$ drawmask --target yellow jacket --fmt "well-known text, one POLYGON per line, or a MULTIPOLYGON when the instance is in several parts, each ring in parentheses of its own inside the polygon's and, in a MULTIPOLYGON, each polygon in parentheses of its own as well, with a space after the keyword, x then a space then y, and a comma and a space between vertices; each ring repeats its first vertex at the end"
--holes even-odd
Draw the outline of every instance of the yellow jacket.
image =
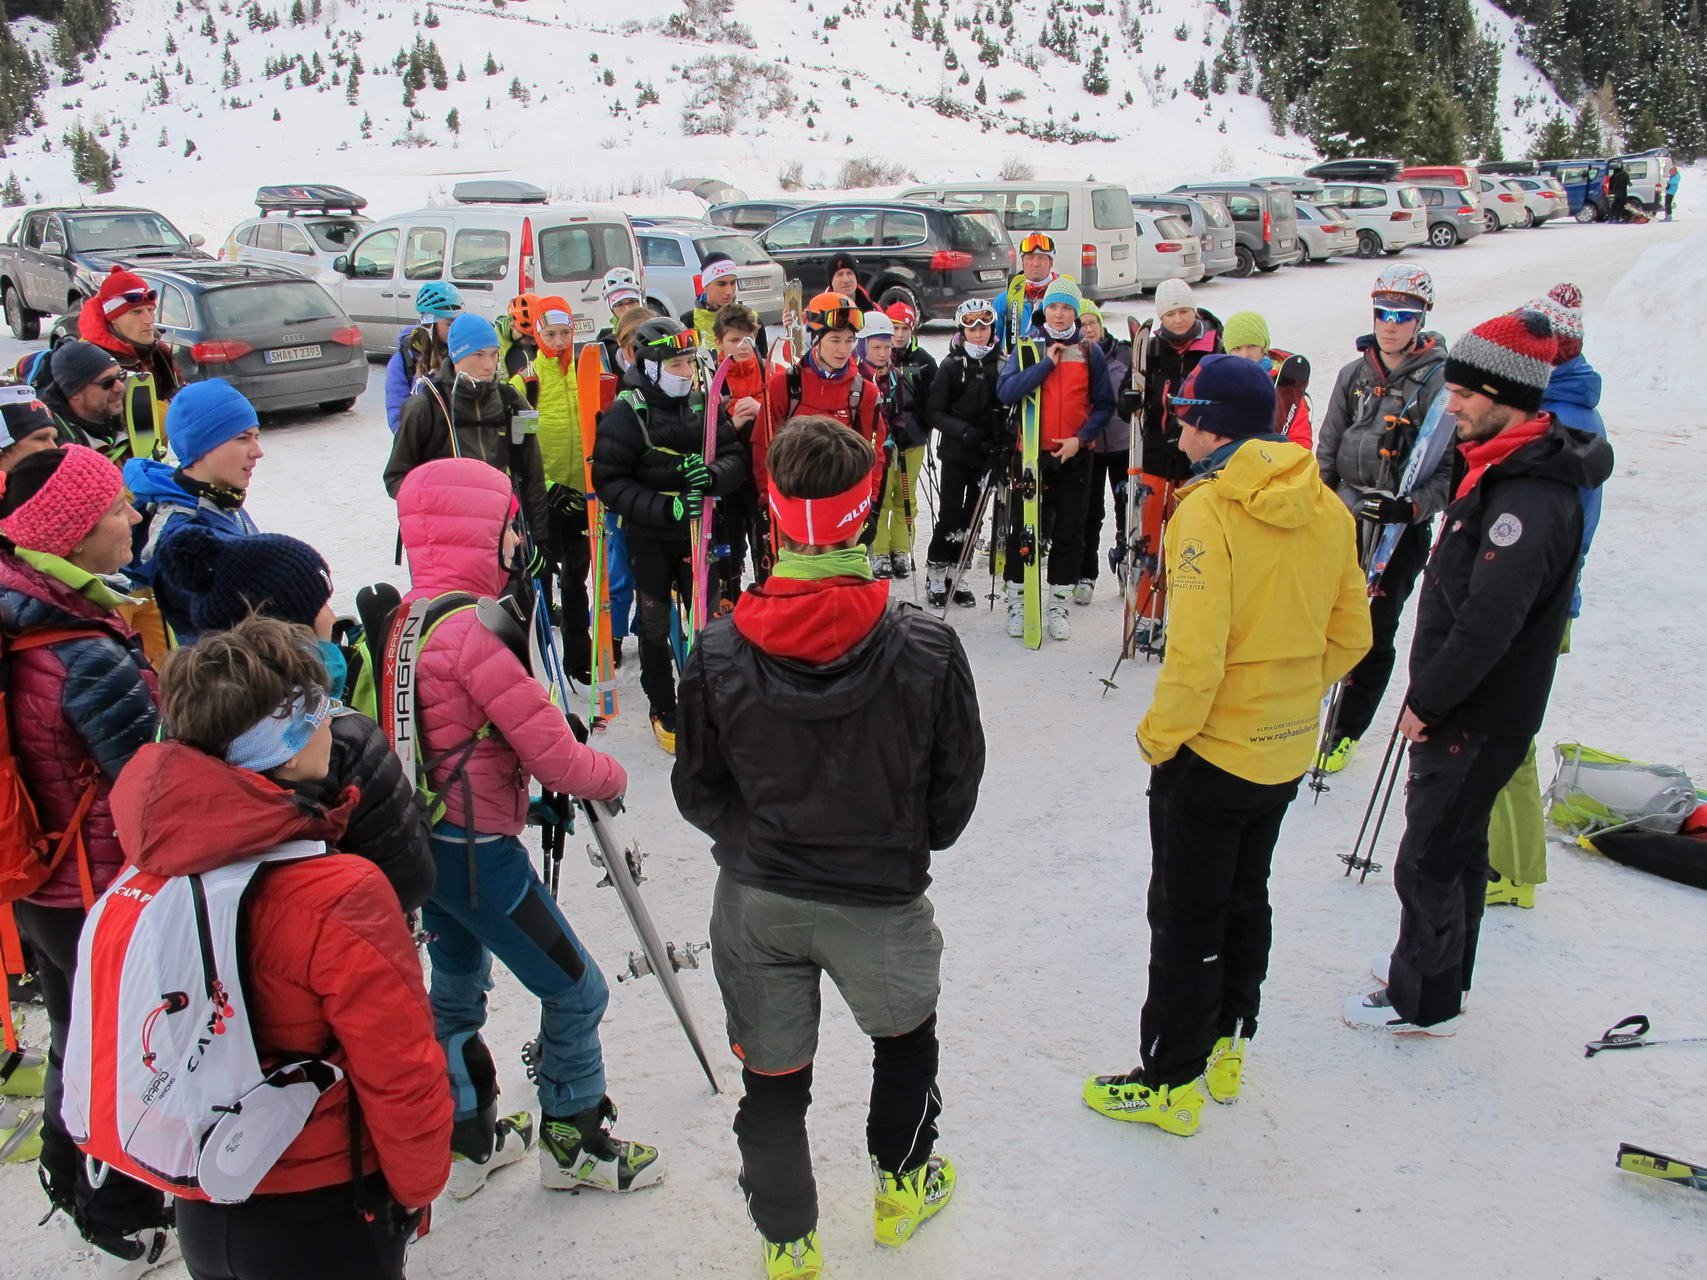
POLYGON ((1358 564, 1353 518, 1338 497, 1322 483, 1312 453, 1295 444, 1262 439, 1243 442, 1220 469, 1185 486, 1165 537, 1168 611, 1166 654, 1150 708, 1137 730, 1143 758, 1152 765, 1166 762, 1184 746, 1221 769, 1258 784, 1277 784, 1299 778, 1309 767, 1317 742, 1319 704, 1326 690, 1345 676, 1372 644, 1365 576, 1358 564))
MULTIPOLYGON (((557 358, 540 352, 535 357, 531 366, 537 378, 538 440, 545 479, 549 484, 567 486, 579 492, 585 488, 586 479, 578 400, 575 360, 571 357, 565 366, 557 358)), ((510 381, 525 395, 521 373, 510 381)))

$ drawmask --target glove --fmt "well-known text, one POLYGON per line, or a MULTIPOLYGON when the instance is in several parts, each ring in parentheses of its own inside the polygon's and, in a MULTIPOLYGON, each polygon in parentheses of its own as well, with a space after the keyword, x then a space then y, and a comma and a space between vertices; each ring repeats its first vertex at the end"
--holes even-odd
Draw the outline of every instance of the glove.
POLYGON ((681 497, 671 497, 671 514, 674 521, 680 522, 689 517, 681 497))
POLYGON ((1358 506, 1358 515, 1376 524, 1408 524, 1414 521, 1416 513, 1411 500, 1381 493, 1369 493, 1362 498, 1358 506))
POLYGON ((1130 419, 1140 412, 1143 406, 1143 393, 1128 387, 1120 391, 1117 402, 1118 415, 1123 418, 1130 419))
POLYGON ((537 578, 542 576, 547 566, 547 558, 541 546, 535 545, 527 565, 526 571, 528 578, 537 578))
POLYGON ((572 828, 568 798, 555 793, 548 793, 530 798, 527 814, 527 824, 532 826, 572 828))
POLYGON ((586 495, 579 490, 567 485, 551 485, 547 492, 548 505, 553 514, 565 517, 584 516, 586 509, 586 495))
POLYGON ((703 458, 697 454, 685 454, 678 460, 677 469, 684 491, 695 494, 706 494, 712 489, 712 478, 703 458))
POLYGON ((585 722, 575 712, 565 712, 566 720, 578 742, 584 745, 589 741, 589 729, 585 722))

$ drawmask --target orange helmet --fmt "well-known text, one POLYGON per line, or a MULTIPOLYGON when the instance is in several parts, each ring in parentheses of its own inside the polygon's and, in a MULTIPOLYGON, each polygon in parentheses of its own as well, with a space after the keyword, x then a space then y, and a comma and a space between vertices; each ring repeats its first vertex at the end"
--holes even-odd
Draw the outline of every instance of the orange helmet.
POLYGON ((514 297, 509 304, 508 311, 512 321, 513 332, 519 335, 530 337, 535 337, 535 322, 539 308, 540 298, 531 292, 514 297))
POLYGON ((806 305, 803 319, 807 329, 815 336, 840 329, 858 333, 863 326, 863 314, 849 296, 833 292, 824 292, 813 297, 806 305))

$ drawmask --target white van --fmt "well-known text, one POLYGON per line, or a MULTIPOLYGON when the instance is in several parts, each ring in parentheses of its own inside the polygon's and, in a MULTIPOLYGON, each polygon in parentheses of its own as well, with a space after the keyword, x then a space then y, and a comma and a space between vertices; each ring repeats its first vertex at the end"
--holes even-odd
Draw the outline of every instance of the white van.
POLYGON ((639 270, 637 242, 625 212, 602 205, 549 205, 545 191, 520 181, 460 182, 452 192, 458 204, 398 214, 375 222, 318 278, 362 329, 366 351, 377 356, 391 353, 402 330, 418 322, 413 299, 423 283, 443 280, 459 289, 464 309, 493 320, 505 313, 512 298, 526 292, 563 295, 574 310, 575 342, 588 341, 607 319, 601 295, 602 278, 613 266, 639 270))
POLYGON ((1124 186, 1108 183, 1042 180, 1021 182, 954 183, 909 187, 900 192, 897 199, 921 198, 988 208, 999 213, 1016 247, 1033 230, 1048 233, 1057 244, 1055 271, 1075 277, 1087 299, 1104 300, 1136 296, 1141 291, 1137 257, 1138 244, 1129 192, 1124 186))

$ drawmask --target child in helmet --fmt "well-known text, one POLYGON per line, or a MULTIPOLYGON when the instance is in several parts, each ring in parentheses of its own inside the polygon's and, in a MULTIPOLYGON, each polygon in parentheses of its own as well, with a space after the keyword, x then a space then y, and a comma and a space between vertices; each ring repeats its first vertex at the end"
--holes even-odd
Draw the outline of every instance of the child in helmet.
POLYGON ((523 389, 532 404, 537 397, 527 385, 531 380, 531 367, 537 348, 535 325, 542 301, 539 295, 524 292, 510 301, 505 315, 499 317, 495 323, 500 341, 500 364, 506 377, 523 380, 523 389))
POLYGON ((394 436, 399 429, 403 405, 413 390, 417 377, 432 377, 447 360, 447 343, 450 324, 462 311, 460 292, 455 286, 445 282, 429 281, 417 291, 414 303, 421 324, 404 330, 399 336, 397 348, 387 365, 385 396, 388 425, 394 436))
POLYGON ((714 458, 703 457, 706 428, 705 390, 697 381, 698 334, 671 318, 659 317, 645 321, 634 332, 634 364, 624 373, 621 393, 600 422, 593 460, 593 481, 600 500, 622 521, 639 605, 641 676, 654 732, 662 749, 674 755, 677 705, 671 638, 672 593, 688 605, 694 590, 688 529, 706 498, 734 494, 746 475, 746 454, 731 420, 720 417, 714 458))

